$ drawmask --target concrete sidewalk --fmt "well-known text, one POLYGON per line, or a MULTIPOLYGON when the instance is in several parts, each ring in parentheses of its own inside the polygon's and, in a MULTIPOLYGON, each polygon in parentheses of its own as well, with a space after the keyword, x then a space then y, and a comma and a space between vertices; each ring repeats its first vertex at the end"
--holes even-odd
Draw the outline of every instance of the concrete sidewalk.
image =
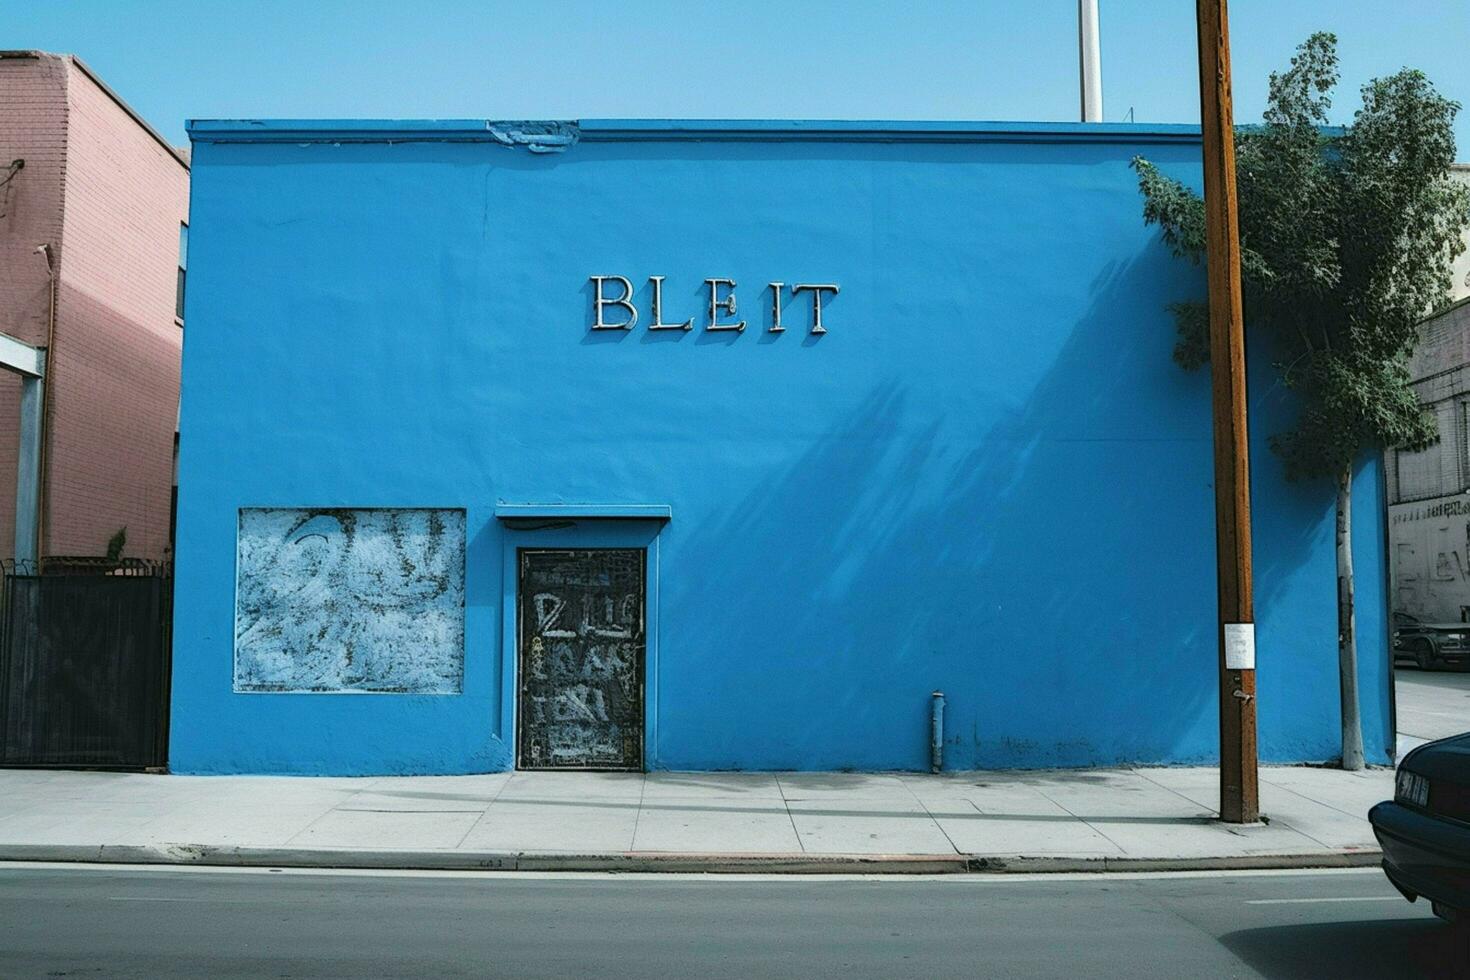
POLYGON ((586 870, 897 872, 1160 869, 1331 866, 1375 863, 1379 855, 1365 812, 1392 793, 1392 771, 1380 769, 1356 773, 1302 766, 1262 769, 1263 826, 1233 827, 1216 822, 1217 771, 1195 768, 964 773, 955 775, 804 773, 508 773, 451 777, 209 777, 0 769, 0 860, 57 860, 317 866, 586 870))
POLYGON ((1412 749, 1425 742, 1464 732, 1470 724, 1470 673, 1453 673, 1445 671, 1423 671, 1416 668, 1399 668, 1394 671, 1397 703, 1397 758, 1401 759, 1412 749))

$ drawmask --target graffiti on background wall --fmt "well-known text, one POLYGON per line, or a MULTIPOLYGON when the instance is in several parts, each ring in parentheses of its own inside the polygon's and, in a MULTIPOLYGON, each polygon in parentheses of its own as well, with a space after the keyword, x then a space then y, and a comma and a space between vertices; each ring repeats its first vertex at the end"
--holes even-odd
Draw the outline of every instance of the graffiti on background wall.
POLYGON ((1390 520, 1392 525, 1396 525, 1449 517, 1470 515, 1470 503, 1460 497, 1452 500, 1420 504, 1401 505, 1394 507, 1390 520))
POLYGON ((300 509, 266 508, 240 510, 237 550, 234 689, 241 692, 391 692, 430 694, 458 693, 463 685, 465 514, 461 509, 300 509))
POLYGON ((1470 508, 1464 499, 1456 499, 1390 506, 1391 573, 1393 585, 1393 612, 1407 614, 1427 622, 1458 622, 1470 618, 1470 518, 1470 508))

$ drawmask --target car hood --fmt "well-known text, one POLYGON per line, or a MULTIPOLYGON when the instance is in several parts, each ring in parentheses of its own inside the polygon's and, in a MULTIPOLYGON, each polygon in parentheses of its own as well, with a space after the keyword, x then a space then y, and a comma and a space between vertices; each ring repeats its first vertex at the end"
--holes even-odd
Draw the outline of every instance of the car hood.
POLYGON ((1411 626, 1396 627, 1401 630, 1411 630, 1445 632, 1459 632, 1470 633, 1470 623, 1462 622, 1453 622, 1449 623, 1422 623, 1411 626))

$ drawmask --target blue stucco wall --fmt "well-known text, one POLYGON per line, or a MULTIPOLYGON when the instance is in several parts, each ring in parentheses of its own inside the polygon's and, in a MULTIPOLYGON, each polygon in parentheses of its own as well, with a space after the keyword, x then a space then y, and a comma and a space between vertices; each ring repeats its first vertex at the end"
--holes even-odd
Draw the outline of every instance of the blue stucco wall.
MULTIPOLYGON (((195 126, 181 437, 171 766, 184 772, 449 773, 509 768, 514 720, 510 555, 516 545, 651 545, 647 766, 676 769, 925 769, 930 690, 947 693, 947 768, 1210 762, 1217 749, 1209 378, 1174 366, 1168 302, 1202 294, 1202 272, 1171 258, 1142 218, 1130 157, 1140 153, 1197 185, 1199 144, 1185 131, 1122 127, 951 128, 941 139, 880 126, 809 133, 775 123, 700 140, 674 126, 584 126, 582 141, 556 154, 486 140, 484 126, 399 131, 391 144, 336 127, 195 126), (231 681, 237 524, 241 507, 440 507, 466 510, 465 654, 461 694, 235 694, 231 681), (667 504, 671 521, 588 521, 544 532, 509 530, 494 516, 497 502, 667 504), (735 278, 745 333, 649 332, 648 275, 665 275, 666 319, 704 318, 706 276, 735 278), (637 285, 641 324, 631 332, 590 332, 592 274, 625 274, 637 285), (809 300, 788 301, 785 334, 768 334, 768 281, 841 283, 825 306, 826 336, 808 335, 809 300)), ((1292 417, 1264 351, 1251 350, 1251 399, 1261 755, 1266 761, 1329 760, 1339 751, 1331 486, 1287 483, 1265 440, 1292 417)), ((1387 762, 1390 742, 1383 589, 1382 486, 1376 467, 1358 473, 1355 516, 1365 741, 1370 761, 1387 762)))

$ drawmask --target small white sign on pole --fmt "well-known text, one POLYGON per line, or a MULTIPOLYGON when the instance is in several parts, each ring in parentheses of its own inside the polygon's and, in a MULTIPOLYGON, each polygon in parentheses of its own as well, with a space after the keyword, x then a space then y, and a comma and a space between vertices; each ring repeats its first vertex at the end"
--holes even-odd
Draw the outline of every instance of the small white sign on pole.
POLYGON ((1224 624, 1225 667, 1229 670, 1255 670, 1255 636, 1253 623, 1224 624))

